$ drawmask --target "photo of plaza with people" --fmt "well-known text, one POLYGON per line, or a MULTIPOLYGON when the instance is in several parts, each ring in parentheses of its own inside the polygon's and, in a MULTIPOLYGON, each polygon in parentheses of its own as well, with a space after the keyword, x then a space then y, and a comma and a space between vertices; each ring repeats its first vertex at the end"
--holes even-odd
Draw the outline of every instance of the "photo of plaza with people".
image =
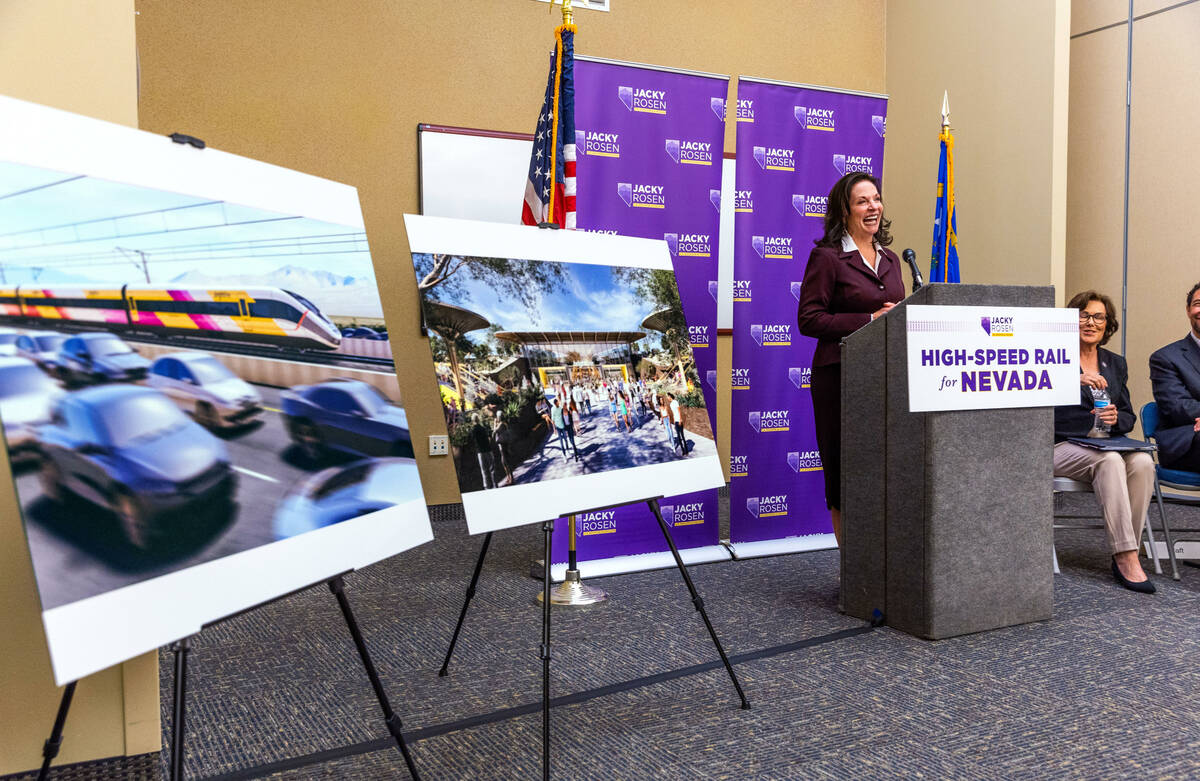
POLYGON ((674 276, 670 271, 556 262, 414 254, 429 340, 434 359, 460 489, 465 493, 716 454, 716 448, 688 340, 674 276))

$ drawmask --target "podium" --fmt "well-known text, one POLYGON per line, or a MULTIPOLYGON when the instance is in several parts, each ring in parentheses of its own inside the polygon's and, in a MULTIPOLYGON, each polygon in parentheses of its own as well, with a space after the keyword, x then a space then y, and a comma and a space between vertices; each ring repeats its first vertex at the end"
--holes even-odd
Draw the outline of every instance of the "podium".
POLYGON ((878 608, 889 626, 923 638, 938 639, 1051 618, 1053 601, 1052 548, 1052 471, 1053 407, 910 413, 908 396, 906 312, 908 305, 1054 307, 1053 287, 946 284, 929 284, 913 294, 884 315, 843 340, 842 356, 841 597, 845 613, 868 621, 878 608))

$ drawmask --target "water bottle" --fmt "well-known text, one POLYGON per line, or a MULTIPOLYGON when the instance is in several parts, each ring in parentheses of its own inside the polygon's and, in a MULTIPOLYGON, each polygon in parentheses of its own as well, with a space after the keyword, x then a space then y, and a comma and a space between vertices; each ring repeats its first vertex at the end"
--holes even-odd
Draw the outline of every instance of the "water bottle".
MULTIPOLYGON (((1086 434, 1090 438, 1106 438, 1110 436, 1111 429, 1111 425, 1100 420, 1099 416, 1096 415, 1092 429, 1086 434)), ((1101 388, 1092 387, 1090 388, 1093 399, 1094 409, 1099 410, 1107 407, 1110 403, 1110 398, 1106 390, 1101 388)))

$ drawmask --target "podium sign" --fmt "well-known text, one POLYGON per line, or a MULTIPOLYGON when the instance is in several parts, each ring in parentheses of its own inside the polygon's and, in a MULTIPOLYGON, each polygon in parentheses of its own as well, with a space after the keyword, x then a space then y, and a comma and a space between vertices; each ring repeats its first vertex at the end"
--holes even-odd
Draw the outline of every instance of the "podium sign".
POLYGON ((910 412, 1038 407, 1078 403, 1079 395, 1078 311, 1063 308, 911 305, 907 307, 907 357, 910 412))

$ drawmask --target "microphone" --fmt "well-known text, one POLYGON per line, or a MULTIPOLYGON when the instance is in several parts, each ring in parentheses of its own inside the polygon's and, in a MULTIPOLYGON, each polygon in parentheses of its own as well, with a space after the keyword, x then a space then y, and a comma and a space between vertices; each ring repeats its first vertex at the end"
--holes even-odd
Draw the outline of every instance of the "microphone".
POLYGON ((902 255, 903 259, 909 267, 912 275, 913 284, 912 289, 914 293, 921 288, 924 284, 920 271, 916 263, 916 255, 914 250, 908 248, 903 251, 902 255))

